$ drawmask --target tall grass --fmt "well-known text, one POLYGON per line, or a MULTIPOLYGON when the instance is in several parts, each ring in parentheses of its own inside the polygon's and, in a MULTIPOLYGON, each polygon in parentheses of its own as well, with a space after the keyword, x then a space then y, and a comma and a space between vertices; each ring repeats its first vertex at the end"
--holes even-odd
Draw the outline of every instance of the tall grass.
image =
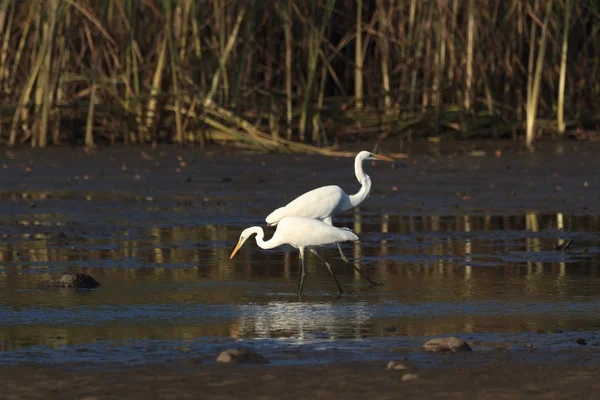
POLYGON ((497 137, 526 136, 531 143, 536 135, 597 128, 600 122, 600 5, 597 1, 547 0, 359 0, 283 0, 275 2, 232 0, 44 0, 0 0, 0 144, 38 146, 69 143, 91 146, 111 142, 138 143, 163 142, 204 145, 206 141, 279 150, 318 151, 307 144, 320 145, 363 136, 424 136, 432 133, 462 137, 497 137))

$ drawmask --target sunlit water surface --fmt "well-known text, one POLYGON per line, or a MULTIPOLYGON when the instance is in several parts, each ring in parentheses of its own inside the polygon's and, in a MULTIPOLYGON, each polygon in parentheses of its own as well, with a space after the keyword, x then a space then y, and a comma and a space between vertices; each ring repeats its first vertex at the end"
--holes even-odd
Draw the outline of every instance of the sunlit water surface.
POLYGON ((213 362, 218 351, 240 342, 283 362, 331 360, 340 357, 372 358, 392 348, 416 348, 429 336, 453 334, 481 344, 523 347, 530 343, 551 343, 558 346, 575 345, 575 338, 586 333, 591 345, 600 345, 595 331, 600 329, 600 224, 598 216, 528 212, 521 214, 456 213, 452 215, 387 214, 368 206, 340 215, 335 224, 352 228, 361 240, 341 246, 353 263, 383 285, 372 287, 340 259, 336 248, 323 249, 321 253, 332 262, 346 294, 338 297, 335 285, 322 263, 311 254, 307 256, 308 275, 302 300, 296 295, 298 256, 294 249, 261 250, 250 240, 232 261, 228 258, 243 227, 260 223, 277 199, 262 207, 260 197, 244 208, 245 194, 227 189, 218 197, 199 199, 177 195, 132 194, 126 190, 86 192, 62 188, 58 190, 16 190, 0 193, 0 363, 23 361, 142 362, 194 357, 213 362), (64 272, 86 272, 103 284, 95 290, 50 290, 37 287, 42 281, 64 272), (553 248, 569 239, 574 242, 563 252, 553 248))

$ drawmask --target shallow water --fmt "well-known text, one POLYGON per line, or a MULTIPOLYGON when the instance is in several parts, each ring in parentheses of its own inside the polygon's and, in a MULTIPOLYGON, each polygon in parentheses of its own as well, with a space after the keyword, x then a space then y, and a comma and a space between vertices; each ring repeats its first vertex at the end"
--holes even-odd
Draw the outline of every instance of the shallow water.
MULTIPOLYGON (((410 196, 393 189, 397 181, 408 180, 405 172, 380 165, 366 167, 378 187, 360 209, 339 215, 334 224, 354 229, 361 241, 342 245, 345 254, 382 286, 372 287, 340 259, 335 247, 320 251, 331 262, 346 293, 340 297, 325 267, 312 254, 307 256, 308 274, 302 300, 296 294, 298 259, 294 249, 263 251, 249 241, 231 262, 229 256, 242 228, 261 222, 270 211, 308 188, 332 182, 329 176, 348 174, 341 181, 350 192, 355 188, 349 159, 336 160, 337 171, 329 170, 327 158, 310 158, 316 173, 306 176, 282 160, 277 180, 265 172, 261 156, 238 156, 227 163, 213 159, 210 172, 199 154, 196 169, 186 176, 175 149, 130 163, 108 157, 77 155, 68 160, 50 163, 36 153, 15 154, 2 174, 5 187, 0 197, 0 362, 35 361, 70 362, 146 362, 191 357, 212 361, 219 350, 240 341, 282 362, 317 362, 343 357, 374 358, 393 348, 416 348, 429 336, 454 334, 489 347, 523 348, 527 345, 575 346, 575 338, 584 335, 591 345, 600 345, 600 223, 600 219, 593 209, 584 212, 564 202, 543 200, 554 193, 530 195, 540 207, 524 210, 509 201, 451 206, 441 194, 437 200, 425 186, 422 207, 402 207, 418 198, 419 175, 410 196), (38 283, 63 272, 86 272, 103 284, 95 290, 50 290, 38 288, 38 283), (22 165, 45 165, 28 175, 22 173, 22 165), (572 246, 561 252, 553 246, 572 239, 572 246)), ((452 173, 464 201, 464 184, 474 188, 469 196, 485 200, 490 195, 458 172, 452 173)), ((501 182, 505 176, 486 177, 501 182)), ((279 159, 266 157, 271 166, 279 159)), ((600 199, 595 191, 588 199, 600 199)))

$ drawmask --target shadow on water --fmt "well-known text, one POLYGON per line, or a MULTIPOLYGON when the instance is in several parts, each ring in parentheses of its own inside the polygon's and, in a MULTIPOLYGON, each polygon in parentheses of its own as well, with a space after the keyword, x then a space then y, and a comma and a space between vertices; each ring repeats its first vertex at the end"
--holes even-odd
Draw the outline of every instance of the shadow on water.
POLYGON ((600 329, 600 223, 598 215, 529 212, 508 214, 464 213, 451 214, 384 212, 366 206, 336 218, 336 225, 350 227, 360 236, 360 242, 343 244, 342 249, 365 273, 385 285, 372 287, 339 258, 336 248, 325 249, 322 254, 332 262, 343 287, 351 293, 338 297, 329 273, 313 255, 307 255, 308 274, 302 302, 296 297, 297 251, 288 249, 262 251, 250 240, 232 261, 228 258, 242 228, 262 221, 272 205, 235 207, 246 202, 234 189, 216 195, 196 196, 96 191, 8 190, 0 195, 0 362, 43 360, 55 362, 81 360, 140 362, 181 357, 191 352, 214 355, 218 348, 239 340, 253 345, 292 351, 301 343, 326 351, 365 349, 419 345, 425 337, 453 333, 475 341, 525 343, 548 340, 571 344, 571 333, 600 329), (102 283, 100 288, 88 291, 40 289, 37 285, 50 277, 65 272, 86 272, 102 283), (570 239, 573 244, 564 250, 554 249, 570 239), (564 335, 550 339, 541 334, 558 332, 564 335))

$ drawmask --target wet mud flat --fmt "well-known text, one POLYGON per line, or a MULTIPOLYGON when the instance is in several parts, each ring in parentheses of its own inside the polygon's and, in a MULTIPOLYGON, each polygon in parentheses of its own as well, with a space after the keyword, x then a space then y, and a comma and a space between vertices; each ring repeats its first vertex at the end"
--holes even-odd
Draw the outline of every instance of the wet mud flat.
POLYGON ((134 366, 112 366, 91 369, 73 365, 22 365, 15 367, 0 367, 0 383, 3 389, 3 398, 10 399, 82 398, 131 399, 171 399, 175 398, 232 399, 247 398, 282 399, 301 398, 328 399, 334 398, 361 399, 367 398, 384 399, 406 398, 411 399, 570 399, 595 399, 600 389, 598 351, 570 351, 563 361, 546 357, 544 361, 527 354, 479 354, 475 352, 444 355, 437 355, 438 359, 431 364, 413 368, 410 372, 386 370, 385 363, 373 361, 287 366, 203 365, 191 361, 184 363, 150 364, 134 366))
POLYGON ((600 314, 600 156, 600 146, 594 143, 565 142, 544 144, 531 154, 507 142, 495 143, 403 149, 408 154, 392 164, 378 163, 364 165, 373 182, 373 193, 357 211, 343 214, 333 220, 358 232, 360 244, 343 248, 373 278, 387 285, 370 289, 336 258, 335 248, 323 254, 334 262, 343 286, 354 292, 338 299, 328 273, 309 260, 308 288, 301 303, 295 295, 296 253, 283 250, 264 252, 250 246, 232 261, 227 259, 243 227, 262 224, 265 214, 317 185, 338 184, 349 193, 358 190, 350 158, 274 154, 260 155, 220 149, 137 148, 28 150, 2 150, 0 158, 0 385, 8 398, 65 397, 197 397, 199 393, 217 397, 333 397, 473 398, 592 397, 597 391, 600 314), (38 283, 65 272, 92 274, 103 286, 89 291, 41 290, 38 283), (422 356, 417 350, 428 337, 457 335, 474 344, 472 353, 422 356), (219 350, 246 345, 272 361, 266 365, 216 365, 219 350), (417 378, 403 381, 401 373, 384 369, 388 360, 413 362, 417 378), (296 348, 303 357, 288 356, 296 348))
MULTIPOLYGON (((59 193, 119 193, 126 197, 158 201, 163 196, 181 198, 180 207, 194 207, 191 217, 205 224, 212 214, 222 222, 228 217, 224 209, 237 214, 228 216, 242 225, 249 220, 262 222, 262 217, 240 220, 239 215, 257 208, 270 210, 283 204, 300 193, 327 184, 338 184, 350 193, 358 190, 351 157, 330 157, 296 154, 255 154, 216 148, 204 152, 198 149, 161 147, 143 149, 123 147, 119 148, 102 148, 92 151, 63 148, 50 150, 20 149, 3 151, 1 155, 1 182, 4 199, 15 192, 20 194, 39 191, 59 193)), ((377 212, 428 213, 454 213, 477 212, 508 214, 529 210, 598 215, 600 187, 596 186, 600 146, 595 142, 555 142, 540 144, 536 152, 530 153, 512 142, 484 143, 480 145, 464 144, 415 146, 415 151, 393 149, 386 154, 403 154, 393 165, 373 162, 365 167, 373 180, 373 192, 364 206, 377 212)), ((35 200, 30 200, 25 206, 35 207, 35 200)), ((345 151, 351 154, 363 148, 345 151)))

